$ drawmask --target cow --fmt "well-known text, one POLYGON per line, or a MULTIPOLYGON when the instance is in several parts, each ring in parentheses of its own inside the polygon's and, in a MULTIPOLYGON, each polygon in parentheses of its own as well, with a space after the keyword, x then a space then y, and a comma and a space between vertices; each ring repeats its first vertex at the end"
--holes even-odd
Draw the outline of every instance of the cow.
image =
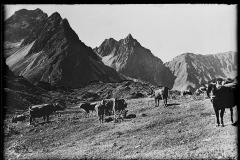
POLYGON ((95 110, 96 103, 90 103, 86 102, 81 104, 80 103, 80 108, 85 110, 87 114, 88 119, 90 115, 90 111, 93 113, 95 110))
POLYGON ((18 115, 12 118, 12 123, 17 123, 19 121, 23 122, 24 120, 25 122, 26 116, 27 115, 20 114, 22 115, 18 115))
POLYGON ((43 120, 47 119, 47 122, 49 122, 49 115, 50 115, 59 110, 63 110, 63 107, 60 106, 59 103, 48 103, 46 104, 37 105, 29 107, 30 119, 30 123, 31 125, 34 120, 34 118, 38 118, 43 117, 43 120))
POLYGON ((163 98, 164 102, 164 106, 167 106, 167 101, 169 88, 165 86, 161 87, 161 88, 154 91, 155 105, 156 107, 159 106, 159 100, 162 100, 163 98))
POLYGON ((206 88, 204 87, 200 87, 195 91, 195 95, 198 96, 201 94, 203 94, 205 99, 205 96, 206 88))
POLYGON ((192 95, 192 92, 188 90, 184 90, 186 91, 182 91, 182 94, 183 96, 188 95, 192 95))
MULTIPOLYGON (((229 108, 230 109, 231 117, 231 121, 233 124, 233 107, 237 105, 236 99, 237 97, 237 84, 235 83, 231 83, 224 85, 220 85, 217 83, 211 83, 206 86, 205 84, 204 86, 206 89, 207 96, 211 99, 215 113, 217 121, 217 126, 220 126, 219 117, 219 109, 221 112, 220 111, 221 122, 221 126, 224 127, 223 118, 225 110, 225 108, 229 108), (211 92, 211 97, 210 95, 211 92)), ((237 112, 239 112, 239 110, 237 107, 237 112)))
POLYGON ((95 108, 98 114, 99 119, 100 123, 103 123, 104 115, 109 115, 114 114, 114 122, 117 122, 117 115, 119 115, 119 118, 120 116, 123 121, 125 117, 126 119, 126 115, 127 111, 125 109, 127 108, 127 104, 125 100, 124 99, 120 99, 114 98, 116 99, 105 99, 100 102, 100 104, 96 105, 96 107, 95 108))
POLYGON ((126 101, 123 99, 121 99, 115 98, 115 105, 113 106, 114 120, 116 123, 118 119, 117 116, 118 113, 120 118, 121 117, 122 121, 123 121, 125 117, 126 119, 127 110, 126 112, 127 105, 126 101))
POLYGON ((105 106, 103 103, 103 99, 101 102, 102 103, 99 103, 95 105, 95 109, 97 113, 99 120, 100 123, 103 123, 104 121, 104 116, 106 107, 105 106))

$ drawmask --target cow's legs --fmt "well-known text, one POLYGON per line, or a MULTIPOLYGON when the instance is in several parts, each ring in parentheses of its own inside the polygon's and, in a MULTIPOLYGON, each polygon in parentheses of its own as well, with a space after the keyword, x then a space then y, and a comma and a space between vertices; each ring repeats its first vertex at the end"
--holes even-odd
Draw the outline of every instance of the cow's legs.
POLYGON ((101 117, 101 123, 105 122, 104 121, 104 114, 102 114, 101 117))
POLYGON ((165 98, 164 100, 164 104, 167 108, 167 98, 165 98))
POLYGON ((49 122, 49 115, 46 115, 47 122, 49 122))
POLYGON ((30 115, 30 125, 32 123, 33 119, 32 115, 31 117, 30 115))
POLYGON ((217 121, 217 126, 220 126, 219 117, 219 110, 218 109, 214 109, 217 121))
POLYGON ((116 118, 116 114, 117 114, 115 110, 114 115, 114 122, 116 123, 117 122, 116 118))
POLYGON ((157 98, 155 98, 155 107, 157 107, 157 98))
POLYGON ((222 127, 224 127, 223 118, 225 110, 225 108, 221 109, 220 115, 221 117, 221 121, 222 127))
POLYGON ((230 108, 231 120, 232 124, 233 122, 233 108, 230 108))

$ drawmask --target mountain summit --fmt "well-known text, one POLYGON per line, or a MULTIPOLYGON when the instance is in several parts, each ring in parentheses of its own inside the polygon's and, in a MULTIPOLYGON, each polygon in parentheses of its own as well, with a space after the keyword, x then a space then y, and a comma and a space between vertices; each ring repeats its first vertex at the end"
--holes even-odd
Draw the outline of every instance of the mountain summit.
POLYGON ((222 53, 205 55, 190 53, 184 53, 174 58, 170 61, 164 64, 164 65, 170 69, 175 78, 170 80, 172 82, 174 81, 173 89, 184 91, 182 90, 191 90, 192 92, 204 84, 213 79, 221 77, 222 78, 235 78, 237 74, 237 53, 235 52, 224 52, 226 53, 222 53))
POLYGON ((47 18, 48 16, 48 15, 38 8, 39 9, 34 10, 30 10, 22 9, 17 11, 9 18, 4 22, 5 27, 4 30, 4 35, 5 41, 16 42, 20 41, 22 39, 26 38, 26 36, 30 33, 31 29, 38 25, 38 23, 47 18))
POLYGON ((6 62, 10 69, 17 75, 21 75, 33 83, 40 81, 48 82, 54 85, 56 84, 67 85, 73 88, 81 87, 88 84, 93 81, 116 82, 123 79, 115 70, 103 64, 100 57, 89 47, 84 44, 70 26, 69 22, 61 17, 59 13, 56 12, 47 18, 40 21, 31 31, 26 37, 18 49, 7 58, 6 62))
MULTIPOLYGON (((112 38, 104 40, 104 42, 98 47, 94 48, 94 51, 102 57, 103 63, 115 69, 120 73, 128 77, 138 79, 149 82, 153 84, 159 85, 163 85, 168 81, 168 77, 162 75, 163 68, 165 68, 162 61, 158 58, 153 55, 150 50, 143 47, 137 40, 133 38, 130 33, 126 38, 117 41, 112 38)), ((168 83, 169 87, 172 85, 168 83)))

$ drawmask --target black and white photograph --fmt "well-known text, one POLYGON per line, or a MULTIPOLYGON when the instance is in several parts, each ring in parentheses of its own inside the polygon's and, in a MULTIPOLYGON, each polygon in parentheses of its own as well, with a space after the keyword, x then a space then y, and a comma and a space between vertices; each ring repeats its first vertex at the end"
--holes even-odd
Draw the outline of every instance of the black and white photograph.
POLYGON ((237 4, 2 4, 2 41, 1 69, 2 90, 1 97, 3 101, 1 108, 2 114, 2 146, 3 159, 10 160, 27 159, 31 160, 62 159, 123 159, 238 159, 238 105, 237 101, 238 87, 237 16, 237 4))

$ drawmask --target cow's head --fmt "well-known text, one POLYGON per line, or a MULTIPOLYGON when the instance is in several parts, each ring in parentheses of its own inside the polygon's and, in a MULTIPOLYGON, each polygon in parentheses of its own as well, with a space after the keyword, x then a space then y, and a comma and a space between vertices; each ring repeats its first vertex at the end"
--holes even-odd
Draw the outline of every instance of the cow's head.
POLYGON ((217 83, 210 83, 206 85, 203 84, 203 85, 205 88, 208 98, 209 98, 213 99, 211 98, 215 97, 215 93, 217 89, 217 83), (211 97, 210 96, 211 93, 211 97))
POLYGON ((107 102, 104 98, 100 103, 100 104, 105 106, 107 102))
POLYGON ((57 102, 53 103, 53 104, 55 111, 61 111, 65 109, 62 105, 61 106, 59 102, 57 102))
POLYGON ((12 118, 12 123, 16 123, 17 121, 15 117, 12 118))

